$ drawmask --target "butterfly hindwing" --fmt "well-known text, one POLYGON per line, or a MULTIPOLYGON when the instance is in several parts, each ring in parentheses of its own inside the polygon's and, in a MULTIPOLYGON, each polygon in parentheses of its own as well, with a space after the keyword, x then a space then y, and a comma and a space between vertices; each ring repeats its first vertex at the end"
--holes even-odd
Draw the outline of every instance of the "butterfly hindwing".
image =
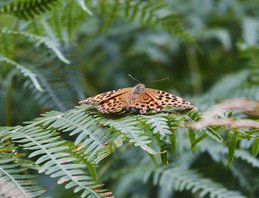
POLYGON ((115 113, 119 111, 120 111, 127 106, 125 102, 125 100, 123 100, 122 96, 118 96, 114 97, 98 104, 97 108, 99 112, 104 113, 115 113))
POLYGON ((162 111, 162 107, 159 102, 157 102, 149 95, 145 92, 142 92, 134 102, 132 105, 132 107, 137 109, 139 110, 141 114, 145 114, 148 110, 152 110, 152 112, 158 112, 162 111))

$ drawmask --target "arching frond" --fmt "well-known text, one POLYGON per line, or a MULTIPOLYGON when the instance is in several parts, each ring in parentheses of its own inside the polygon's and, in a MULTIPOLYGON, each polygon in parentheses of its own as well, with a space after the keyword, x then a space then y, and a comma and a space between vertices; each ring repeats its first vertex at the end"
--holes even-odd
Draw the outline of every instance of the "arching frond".
POLYGON ((32 82, 32 83, 37 90, 41 92, 43 91, 43 89, 41 85, 40 84, 40 83, 37 78, 37 75, 26 67, 8 58, 4 57, 0 55, 0 62, 4 62, 16 67, 19 71, 20 70, 23 75, 29 78, 32 82))
POLYGON ((113 0, 111 1, 101 1, 98 6, 100 13, 105 13, 109 18, 105 26, 109 26, 114 20, 114 19, 123 17, 128 20, 136 22, 140 24, 145 25, 149 27, 158 27, 168 32, 172 33, 176 36, 187 42, 194 42, 194 39, 186 32, 184 27, 179 17, 173 10, 173 8, 170 4, 158 1, 146 1, 136 0, 138 1, 123 0, 121 1, 113 0))
MULTIPOLYGON (((88 113, 81 108, 77 108, 79 109, 69 111, 65 113, 58 117, 53 117, 55 118, 50 125, 51 120, 48 120, 42 124, 47 125, 47 128, 54 128, 60 131, 65 132, 69 132, 70 136, 77 135, 75 142, 75 144, 78 148, 78 150, 84 149, 84 154, 86 154, 89 161, 90 161, 97 156, 98 152, 105 149, 106 145, 110 143, 118 134, 114 133, 112 135, 112 131, 107 130, 107 128, 103 127, 101 121, 101 117, 98 117, 93 114, 88 113)), ((95 158, 95 161, 99 161, 101 159, 95 158)))
POLYGON ((38 158, 35 163, 40 165, 39 173, 44 173, 54 178, 58 177, 58 184, 65 184, 65 189, 74 188, 74 192, 78 192, 81 191, 83 197, 90 196, 97 197, 101 197, 107 194, 106 198, 110 196, 110 193, 106 192, 106 190, 100 189, 101 185, 96 184, 93 180, 88 174, 85 170, 85 165, 81 164, 75 156, 71 156, 67 150, 69 148, 66 144, 65 140, 61 140, 58 136, 55 135, 55 130, 46 129, 36 126, 30 125, 25 126, 27 127, 17 127, 9 132, 8 135, 11 139, 21 145, 23 148, 31 151, 29 157, 33 157, 37 156, 38 158))
MULTIPOLYGON (((0 159, 0 197, 20 197, 22 198, 37 197, 45 192, 45 190, 35 181, 36 175, 26 174, 25 173, 29 170, 21 166, 21 165, 20 161, 13 151, 8 151, 11 147, 6 144, 5 145, 2 140, 0 147, 0 152, 1 150, 0 159)), ((0 137, 4 139, 4 134, 8 134, 1 130, 0 133, 0 137)), ((11 148, 14 149, 16 148, 11 148)))
POLYGON ((93 15, 92 11, 87 7, 84 0, 76 0, 76 1, 83 10, 90 15, 93 15))
POLYGON ((147 136, 142 128, 138 126, 138 122, 136 118, 128 116, 128 117, 121 118, 117 119, 108 119, 104 121, 103 122, 104 125, 107 126, 111 127, 112 129, 125 135, 129 140, 129 142, 135 143, 134 144, 135 146, 139 146, 145 151, 151 154, 160 154, 149 146, 149 145, 151 142, 150 138, 147 136))
POLYGON ((240 192, 236 191, 229 190, 219 183, 215 182, 208 178, 204 177, 196 171, 194 170, 177 167, 164 167, 155 171, 154 174, 153 180, 155 185, 163 186, 164 187, 168 189, 168 190, 179 191, 187 190, 194 194, 194 193, 198 193, 200 197, 204 197, 208 195, 211 197, 224 198, 232 197, 239 198, 246 198, 240 192))
MULTIPOLYGON (((226 163, 226 157, 230 155, 229 152, 229 148, 221 144, 215 145, 208 141, 206 141, 206 142, 200 145, 199 146, 202 152, 207 151, 215 161, 220 161, 218 160, 224 161, 224 158, 226 163)), ((249 152, 244 150, 233 148, 232 158, 240 159, 245 161, 249 164, 256 168, 259 168, 259 161, 258 159, 253 157, 249 152)))
POLYGON ((53 40, 49 39, 49 38, 37 35, 27 32, 22 31, 18 31, 10 30, 6 28, 0 28, 0 34, 5 34, 18 35, 23 36, 29 39, 34 41, 38 44, 42 44, 51 49, 58 58, 65 63, 69 64, 70 63, 69 60, 67 60, 60 50, 57 43, 53 40))
POLYGON ((83 92, 81 86, 82 86, 82 82, 83 77, 79 72, 75 71, 71 71, 71 69, 65 68, 62 65, 63 69, 59 70, 56 68, 51 69, 47 69, 36 67, 34 68, 34 72, 36 73, 41 84, 45 92, 40 92, 34 88, 34 87, 30 82, 26 81, 26 86, 39 103, 40 104, 50 109, 61 111, 65 111, 74 106, 75 102, 79 98, 84 98, 83 92), (59 82, 64 81, 63 84, 59 82))

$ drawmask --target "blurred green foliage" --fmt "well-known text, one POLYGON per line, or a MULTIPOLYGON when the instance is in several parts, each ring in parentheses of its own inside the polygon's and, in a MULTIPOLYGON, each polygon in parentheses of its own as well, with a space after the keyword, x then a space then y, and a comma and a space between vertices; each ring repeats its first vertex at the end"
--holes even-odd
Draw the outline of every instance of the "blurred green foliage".
MULTIPOLYGON (((37 117, 42 113, 52 110, 65 112, 77 105, 78 101, 92 95, 113 89, 132 86, 136 84, 127 74, 130 74, 149 87, 165 90, 183 96, 192 102, 202 111, 224 99, 243 97, 253 100, 259 100, 259 24, 258 16, 259 2, 255 0, 246 1, 236 0, 199 0, 175 1, 165 0, 161 1, 121 0, 94 0, 90 1, 78 0, 6 0, 0 2, 0 126, 15 126, 37 117), (153 83, 152 82, 169 76, 170 80, 153 83)), ((247 197, 259 197, 258 164, 258 153, 253 157, 250 152, 254 139, 234 142, 236 151, 235 155, 236 159, 231 166, 227 167, 227 145, 236 132, 229 130, 229 135, 223 135, 224 142, 220 144, 206 139, 197 145, 198 149, 193 154, 188 137, 188 132, 176 128, 175 150, 168 167, 155 164, 151 165, 151 157, 137 148, 124 146, 102 161, 99 165, 97 177, 103 183, 118 197, 203 197, 197 190, 193 195, 188 187, 187 183, 178 186, 172 183, 184 173, 184 168, 188 169, 185 181, 195 181, 205 188, 224 186, 226 189, 238 191, 247 197)), ((72 191, 67 191, 56 185, 56 181, 49 181, 43 175, 39 182, 49 187, 48 195, 55 197, 71 197, 72 191)), ((73 141, 72 137, 65 137, 66 141, 73 141)), ((228 194, 222 194, 217 197, 228 197, 228 194)), ((258 130, 252 133, 258 135, 258 130)))

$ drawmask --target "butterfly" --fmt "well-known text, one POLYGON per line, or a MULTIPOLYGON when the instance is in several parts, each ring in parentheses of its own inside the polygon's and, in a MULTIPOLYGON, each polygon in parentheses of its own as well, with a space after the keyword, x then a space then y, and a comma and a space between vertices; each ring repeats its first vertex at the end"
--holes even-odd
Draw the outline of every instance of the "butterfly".
POLYGON ((136 86, 114 90, 102 93, 92 97, 87 98, 79 102, 79 104, 93 104, 97 105, 98 111, 104 114, 116 113, 125 109, 127 110, 134 109, 138 109, 140 114, 146 114, 148 110, 154 113, 163 111, 167 107, 179 108, 184 109, 190 109, 197 108, 193 104, 187 101, 182 98, 164 91, 149 88, 145 88, 144 84, 139 83, 136 86))

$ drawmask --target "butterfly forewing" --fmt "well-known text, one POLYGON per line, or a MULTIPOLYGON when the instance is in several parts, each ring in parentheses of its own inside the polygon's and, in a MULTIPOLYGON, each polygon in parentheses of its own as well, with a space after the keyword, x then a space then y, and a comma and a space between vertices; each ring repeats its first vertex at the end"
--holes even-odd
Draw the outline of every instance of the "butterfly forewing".
POLYGON ((122 88, 124 89, 119 89, 106 92, 102 93, 92 97, 90 97, 86 99, 79 102, 79 104, 99 104, 103 102, 108 101, 113 98, 116 97, 120 96, 125 93, 129 92, 132 89, 130 88, 122 88))
POLYGON ((174 107, 178 108, 191 109, 196 107, 191 103, 187 101, 182 98, 177 96, 170 93, 159 90, 148 88, 146 88, 145 91, 147 94, 151 96, 154 100, 155 104, 163 109, 167 107, 174 107))

